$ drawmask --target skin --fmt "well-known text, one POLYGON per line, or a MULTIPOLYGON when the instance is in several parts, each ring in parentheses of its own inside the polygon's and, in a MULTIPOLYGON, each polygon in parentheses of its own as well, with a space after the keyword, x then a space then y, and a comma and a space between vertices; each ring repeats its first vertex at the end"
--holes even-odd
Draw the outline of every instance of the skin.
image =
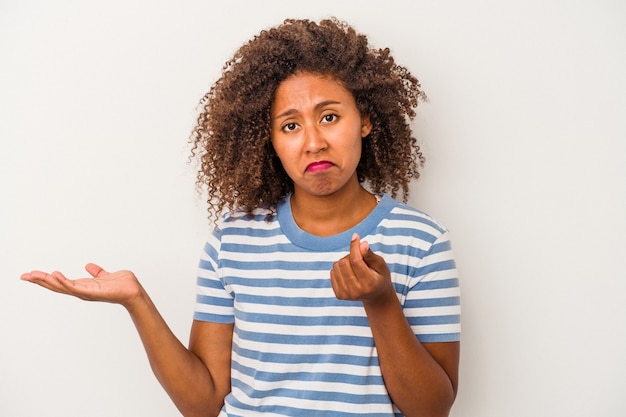
POLYGON ((21 279, 37 284, 52 291, 77 297, 84 300, 107 302, 119 304, 127 309, 136 327, 145 349, 155 375, 183 416, 196 417, 216 416, 223 405, 224 398, 230 390, 230 361, 233 327, 229 325, 194 321, 192 325, 189 348, 185 347, 172 332, 133 273, 129 271, 121 271, 110 273, 95 264, 86 264, 86 270, 93 277, 70 280, 58 271, 50 273, 35 271, 23 274, 21 279))
MULTIPOLYGON (((294 192, 291 201, 294 218, 302 229, 316 235, 326 236, 345 231, 358 223, 369 214, 376 204, 372 195, 361 187, 356 175, 356 169, 361 153, 361 141, 373 128, 368 117, 359 113, 353 95, 333 78, 304 73, 287 78, 278 88, 272 110, 272 143, 287 173, 294 182, 294 192), (329 165, 316 166, 315 161, 329 161, 329 165)), ((366 242, 360 242, 359 235, 354 235, 350 245, 350 253, 333 265, 330 275, 335 294, 339 299, 361 301, 364 306, 374 338, 386 387, 392 399, 405 416, 447 416, 455 398, 458 382, 459 343, 420 343, 408 324, 392 284, 389 270, 383 258, 373 253, 366 242)))
POLYGON ((406 417, 419 416, 447 416, 456 396, 458 381, 458 369, 460 349, 460 343, 420 343, 413 333, 404 315, 391 281, 389 270, 383 258, 373 253, 366 242, 361 242, 358 235, 354 235, 350 245, 350 253, 334 264, 331 273, 331 282, 337 298, 348 300, 360 300, 364 306, 373 335, 385 384, 391 398, 406 417))
POLYGON ((369 214, 376 204, 376 199, 359 184, 356 171, 361 155, 361 140, 369 134, 372 127, 369 117, 359 114, 353 95, 338 82, 328 77, 305 73, 292 76, 283 81, 277 89, 272 109, 272 144, 285 170, 294 183, 294 192, 291 199, 292 210, 295 221, 303 229, 318 236, 328 236, 344 231, 360 222, 369 214))
MULTIPOLYGON (((286 171, 295 184, 291 201, 294 218, 301 228, 315 235, 328 236, 343 232, 363 220, 375 207, 376 199, 359 184, 356 171, 361 153, 361 144, 373 127, 369 118, 358 111, 352 94, 333 78, 301 72, 283 81, 277 90, 272 109, 272 143, 286 171)), ((185 347, 171 331, 134 274, 129 271, 108 272, 93 263, 85 267, 91 277, 71 280, 59 272, 34 271, 23 274, 21 278, 53 291, 87 300, 120 304, 128 311, 137 329, 155 375, 184 416, 217 416, 230 389, 230 367, 233 325, 193 321, 191 330, 189 347, 185 347)), ((403 313, 391 281, 389 270, 384 260, 370 250, 368 244, 355 235, 350 242, 350 253, 335 263, 329 275, 337 299, 362 301, 373 334, 386 387, 393 401, 407 417, 420 416, 447 416, 455 397, 458 377, 459 343, 420 343, 413 333, 403 313)))

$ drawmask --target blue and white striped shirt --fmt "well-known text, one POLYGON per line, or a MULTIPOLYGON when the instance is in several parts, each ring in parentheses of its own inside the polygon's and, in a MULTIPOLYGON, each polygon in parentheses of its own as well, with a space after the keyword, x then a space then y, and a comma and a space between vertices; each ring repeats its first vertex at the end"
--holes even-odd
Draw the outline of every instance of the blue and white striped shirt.
POLYGON ((194 320, 234 324, 231 378, 232 389, 219 416, 295 416, 299 417, 316 416, 377 417, 402 416, 392 403, 383 382, 372 334, 361 302, 337 300, 331 287, 329 275, 333 263, 347 254, 352 234, 357 233, 387 262, 397 294, 408 322, 421 342, 459 341, 460 335, 460 303, 458 277, 447 231, 430 216, 383 195, 382 200, 366 219, 348 231, 329 237, 318 237, 303 231, 294 223, 288 199, 277 206, 277 215, 268 223, 265 210, 255 210, 254 218, 227 216, 207 241, 199 268, 197 300, 194 320))

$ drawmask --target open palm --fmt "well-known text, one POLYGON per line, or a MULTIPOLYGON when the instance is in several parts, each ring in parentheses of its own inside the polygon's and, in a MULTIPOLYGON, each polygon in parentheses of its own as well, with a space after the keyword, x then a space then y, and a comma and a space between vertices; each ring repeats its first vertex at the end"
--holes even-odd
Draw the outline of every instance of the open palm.
POLYGON ((84 300, 93 301, 100 301, 120 304, 128 307, 140 294, 142 289, 140 283, 132 272, 125 270, 109 273, 96 264, 89 263, 85 267, 86 271, 90 274, 91 278, 68 279, 62 273, 57 271, 50 273, 39 271, 33 271, 22 275, 20 279, 37 284, 52 291, 77 297, 84 300))

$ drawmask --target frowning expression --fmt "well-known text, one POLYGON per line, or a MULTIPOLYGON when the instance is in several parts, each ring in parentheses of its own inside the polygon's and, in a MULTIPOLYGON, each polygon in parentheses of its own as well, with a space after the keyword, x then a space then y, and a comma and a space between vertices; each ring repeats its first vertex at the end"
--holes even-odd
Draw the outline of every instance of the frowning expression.
POLYGON ((298 73, 284 80, 276 90, 271 114, 272 120, 272 144, 286 172, 294 183, 294 193, 304 192, 313 195, 327 195, 341 191, 347 187, 359 186, 356 171, 361 156, 362 138, 369 134, 372 126, 368 117, 360 114, 353 95, 339 82, 331 77, 308 73, 298 73))

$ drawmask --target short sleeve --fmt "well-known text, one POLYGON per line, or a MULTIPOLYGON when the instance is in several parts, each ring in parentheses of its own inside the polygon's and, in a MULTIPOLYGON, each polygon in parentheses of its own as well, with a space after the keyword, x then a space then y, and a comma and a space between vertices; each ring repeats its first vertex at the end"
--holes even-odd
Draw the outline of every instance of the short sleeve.
POLYGON ((219 259, 220 237, 219 232, 215 231, 207 241, 204 247, 199 263, 197 281, 197 285, 196 302, 194 314, 195 320, 219 323, 234 323, 233 295, 225 289, 220 276, 219 265, 219 259))
POLYGON ((434 242, 418 264, 409 283, 409 288, 404 307, 404 312, 415 334, 421 342, 451 342, 460 340, 461 322, 460 290, 458 274, 453 254, 448 232, 444 231, 434 242))

